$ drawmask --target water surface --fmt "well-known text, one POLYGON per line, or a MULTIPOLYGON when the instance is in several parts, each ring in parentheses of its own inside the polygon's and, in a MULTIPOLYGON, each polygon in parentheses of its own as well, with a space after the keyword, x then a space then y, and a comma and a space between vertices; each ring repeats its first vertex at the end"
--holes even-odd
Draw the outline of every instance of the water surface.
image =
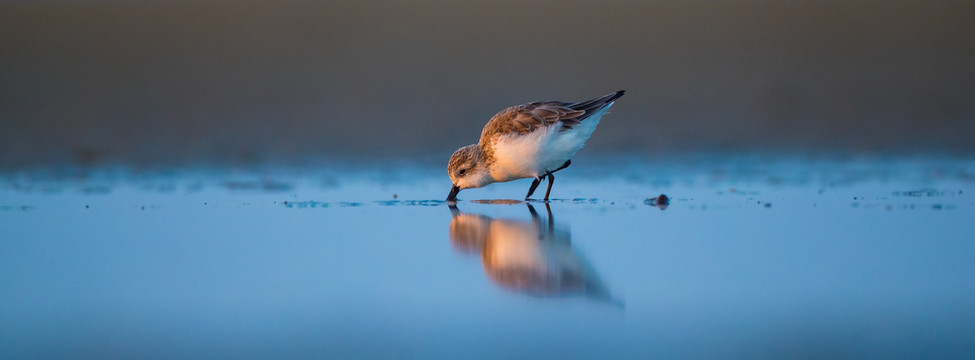
POLYGON ((451 186, 441 167, 403 167, 204 169, 155 172, 120 169, 4 173, 0 194, 0 358, 210 358, 214 357, 445 358, 648 358, 797 358, 961 358, 975 356, 975 240, 975 161, 950 158, 901 158, 828 160, 740 156, 651 162, 638 159, 582 159, 560 175, 551 203, 520 201, 529 184, 527 180, 462 192, 455 208, 441 201, 451 186), (668 207, 650 201, 662 193, 671 198, 668 207))

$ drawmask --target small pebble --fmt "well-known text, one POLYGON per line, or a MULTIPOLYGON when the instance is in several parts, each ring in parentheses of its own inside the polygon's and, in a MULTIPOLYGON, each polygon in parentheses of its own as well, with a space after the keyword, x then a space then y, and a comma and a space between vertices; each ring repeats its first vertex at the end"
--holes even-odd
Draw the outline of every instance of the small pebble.
POLYGON ((655 198, 648 198, 643 202, 648 205, 658 207, 661 211, 667 208, 669 204, 669 199, 666 195, 662 194, 655 198))
POLYGON ((666 195, 662 194, 656 198, 656 203, 666 205, 670 204, 669 203, 669 199, 666 195))

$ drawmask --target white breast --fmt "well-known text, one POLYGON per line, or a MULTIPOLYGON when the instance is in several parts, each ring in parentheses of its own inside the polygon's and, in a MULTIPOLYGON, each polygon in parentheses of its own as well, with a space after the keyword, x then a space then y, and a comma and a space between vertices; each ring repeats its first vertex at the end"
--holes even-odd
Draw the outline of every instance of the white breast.
POLYGON ((537 177, 549 170, 554 170, 561 166, 582 148, 598 124, 601 118, 608 110, 610 106, 607 107, 592 115, 568 131, 562 132, 559 124, 540 129, 525 135, 515 134, 498 137, 493 146, 495 161, 490 170, 491 176, 498 182, 537 177))

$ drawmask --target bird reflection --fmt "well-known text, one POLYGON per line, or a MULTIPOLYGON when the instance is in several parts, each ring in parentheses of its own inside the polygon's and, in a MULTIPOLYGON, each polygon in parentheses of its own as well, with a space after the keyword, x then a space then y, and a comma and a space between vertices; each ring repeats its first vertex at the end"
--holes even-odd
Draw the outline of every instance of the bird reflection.
POLYGON ((568 229, 556 227, 550 207, 546 202, 547 221, 543 220, 531 204, 526 204, 533 221, 497 219, 482 215, 461 212, 456 206, 451 206, 452 218, 449 229, 450 241, 456 250, 474 255, 480 254, 485 272, 494 283, 504 289, 539 297, 552 297, 578 295, 622 305, 620 301, 613 299, 590 265, 579 252, 572 248, 568 229))

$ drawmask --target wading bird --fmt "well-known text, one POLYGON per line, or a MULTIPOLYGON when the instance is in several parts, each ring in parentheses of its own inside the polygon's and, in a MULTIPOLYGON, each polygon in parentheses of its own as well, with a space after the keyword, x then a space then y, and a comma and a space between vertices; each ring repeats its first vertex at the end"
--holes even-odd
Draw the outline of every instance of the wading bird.
POLYGON ((602 118, 618 98, 625 94, 621 90, 603 97, 576 103, 555 101, 535 102, 510 107, 501 111, 491 118, 483 129, 478 143, 465 146, 453 153, 448 164, 448 173, 453 185, 446 200, 455 201, 458 193, 463 189, 478 188, 497 182, 505 182, 525 178, 534 178, 525 200, 530 198, 541 181, 548 178, 548 185, 544 199, 548 201, 554 180, 554 173, 569 166, 571 157, 582 148, 602 118))

